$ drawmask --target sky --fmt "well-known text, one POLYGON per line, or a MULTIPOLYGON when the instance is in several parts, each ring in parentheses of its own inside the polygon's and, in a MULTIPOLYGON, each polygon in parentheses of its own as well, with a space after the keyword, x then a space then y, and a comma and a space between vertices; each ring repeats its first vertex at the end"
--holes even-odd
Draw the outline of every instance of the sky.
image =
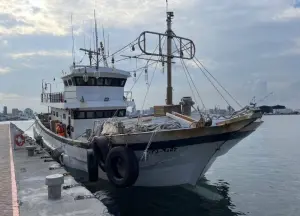
MULTIPOLYGON (((196 58, 200 60, 207 69, 241 105, 247 105, 255 95, 258 100, 273 92, 262 104, 283 104, 292 108, 300 108, 300 1, 290 0, 253 0, 249 1, 233 0, 229 1, 221 0, 168 0, 168 9, 174 11, 173 30, 177 35, 192 39, 196 45, 196 58)), ((60 91, 62 70, 67 71, 72 63, 72 47, 71 14, 74 32, 75 58, 77 62, 81 60, 84 54, 77 51, 81 47, 89 48, 91 43, 93 11, 95 8, 99 32, 99 39, 103 41, 102 32, 103 25, 106 41, 109 34, 109 51, 112 53, 135 39, 144 30, 166 32, 166 4, 165 0, 61 0, 0 0, 0 110, 3 105, 7 105, 9 112, 14 106, 23 109, 28 107, 38 112, 47 110, 40 103, 41 84, 42 79, 52 83, 53 91, 60 91)), ((166 87, 166 75, 160 65, 155 72, 153 67, 149 67, 149 81, 154 73, 153 81, 146 96, 147 88, 144 73, 135 85, 132 91, 138 108, 147 108, 154 105, 161 105, 165 103, 166 87)), ((205 107, 213 107, 217 105, 225 107, 226 103, 203 74, 192 61, 185 61, 205 107)), ((192 96, 183 68, 180 61, 176 61, 173 67, 173 102, 178 103, 183 96, 192 96)), ((121 61, 115 64, 116 68, 132 71, 136 69, 136 63, 133 59, 127 62, 121 61)), ((235 108, 239 107, 222 91, 227 101, 235 108)), ((201 107, 201 101, 194 89, 194 100, 201 107)), ((134 79, 130 79, 125 86, 128 91, 134 83, 134 79)), ((139 61, 138 65, 145 65, 145 62, 139 61)), ((120 60, 121 56, 115 56, 115 60, 120 60)), ((131 54, 128 49, 125 54, 131 54)))

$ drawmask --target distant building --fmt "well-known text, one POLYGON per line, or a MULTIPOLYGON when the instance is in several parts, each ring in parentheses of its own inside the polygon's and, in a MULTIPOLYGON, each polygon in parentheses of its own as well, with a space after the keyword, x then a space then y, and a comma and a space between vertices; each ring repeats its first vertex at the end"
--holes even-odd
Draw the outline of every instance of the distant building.
POLYGON ((153 114, 154 112, 154 107, 150 107, 150 113, 153 114))
POLYGON ((32 109, 28 108, 27 107, 24 111, 24 114, 29 117, 33 117, 34 113, 32 109))
POLYGON ((274 113, 277 114, 292 114, 295 112, 291 109, 286 108, 284 109, 273 109, 274 113))
POLYGON ((273 113, 274 112, 272 106, 269 106, 263 105, 259 107, 263 114, 264 113, 273 113))
POLYGON ((3 115, 7 115, 7 106, 4 106, 3 109, 3 115))
POLYGON ((13 117, 17 117, 19 113, 19 110, 17 108, 13 108, 12 111, 12 115, 13 117))

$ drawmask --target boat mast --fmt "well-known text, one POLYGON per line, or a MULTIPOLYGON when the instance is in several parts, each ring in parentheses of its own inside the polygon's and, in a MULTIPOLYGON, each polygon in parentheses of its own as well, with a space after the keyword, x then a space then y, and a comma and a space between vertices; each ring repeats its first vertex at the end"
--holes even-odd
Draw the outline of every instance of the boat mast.
POLYGON ((97 27, 96 16, 95 11, 94 9, 94 13, 95 27, 95 33, 96 47, 96 70, 98 70, 99 66, 99 55, 98 40, 97 27))
POLYGON ((72 51, 73 65, 74 69, 75 67, 75 49, 74 40, 74 36, 73 21, 73 17, 72 19, 73 15, 71 13, 71 19, 72 33, 72 51))
POLYGON ((167 33, 166 31, 167 37, 167 94, 166 103, 167 105, 171 105, 173 104, 172 99, 172 60, 172 44, 173 32, 171 27, 172 21, 173 16, 174 18, 174 13, 172 12, 167 12, 167 33))

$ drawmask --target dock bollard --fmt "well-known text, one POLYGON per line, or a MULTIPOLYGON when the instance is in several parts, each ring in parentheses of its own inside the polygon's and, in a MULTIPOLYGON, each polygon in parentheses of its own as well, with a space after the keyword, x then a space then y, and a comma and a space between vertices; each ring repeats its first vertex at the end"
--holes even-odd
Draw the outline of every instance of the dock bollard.
POLYGON ((30 146, 26 146, 26 150, 28 151, 28 156, 30 157, 34 156, 34 151, 36 148, 36 146, 28 145, 30 146))
POLYGON ((46 181, 45 183, 48 187, 48 199, 54 200, 55 199, 60 199, 61 197, 61 187, 64 182, 64 176, 61 174, 52 174, 54 175, 49 175, 46 177, 46 181))

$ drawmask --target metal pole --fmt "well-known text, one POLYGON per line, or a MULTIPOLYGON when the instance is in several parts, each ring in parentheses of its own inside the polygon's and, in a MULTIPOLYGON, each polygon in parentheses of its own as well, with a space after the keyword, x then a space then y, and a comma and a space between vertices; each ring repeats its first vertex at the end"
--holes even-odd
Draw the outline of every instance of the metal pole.
POLYGON ((171 105, 173 104, 172 101, 172 39, 173 33, 171 27, 172 22, 173 12, 167 12, 167 98, 166 103, 167 105, 171 105))

